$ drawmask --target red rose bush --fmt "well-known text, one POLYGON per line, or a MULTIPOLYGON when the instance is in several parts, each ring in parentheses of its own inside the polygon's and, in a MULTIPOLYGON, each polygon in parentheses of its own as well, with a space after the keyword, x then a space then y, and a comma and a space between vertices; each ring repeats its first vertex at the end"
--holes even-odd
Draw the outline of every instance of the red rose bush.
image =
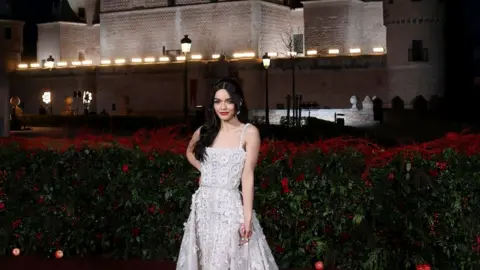
MULTIPOLYGON (((280 267, 311 267, 319 261, 328 269, 409 269, 431 267, 435 269, 472 269, 480 266, 480 140, 480 135, 453 134, 429 143, 386 149, 366 141, 346 138, 338 138, 314 143, 296 144, 280 141, 263 141, 256 173, 255 210, 280 267)), ((9 256, 14 248, 18 248, 22 255, 34 253, 53 254, 60 249, 66 257, 102 255, 118 258, 133 258, 174 260, 180 245, 184 224, 189 213, 191 196, 198 184, 198 174, 189 164, 184 156, 187 140, 170 128, 154 131, 141 131, 131 137, 79 135, 75 140, 31 139, 10 138, 0 142, 0 245, 5 256, 9 256)))

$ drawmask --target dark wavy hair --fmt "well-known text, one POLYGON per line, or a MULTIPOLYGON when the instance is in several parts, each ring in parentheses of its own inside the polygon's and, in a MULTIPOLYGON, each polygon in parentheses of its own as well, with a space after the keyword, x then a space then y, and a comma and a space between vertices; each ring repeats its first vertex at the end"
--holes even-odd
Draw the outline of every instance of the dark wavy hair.
POLYGON ((238 120, 244 123, 248 123, 248 113, 244 98, 243 92, 239 83, 233 79, 225 78, 226 79, 221 79, 214 84, 211 94, 210 103, 207 108, 206 113, 206 120, 203 126, 201 127, 199 139, 194 146, 193 152, 197 160, 204 162, 206 155, 206 148, 211 146, 218 135, 221 125, 221 121, 215 111, 214 106, 214 101, 215 95, 218 90, 225 89, 228 93, 234 104, 238 120))

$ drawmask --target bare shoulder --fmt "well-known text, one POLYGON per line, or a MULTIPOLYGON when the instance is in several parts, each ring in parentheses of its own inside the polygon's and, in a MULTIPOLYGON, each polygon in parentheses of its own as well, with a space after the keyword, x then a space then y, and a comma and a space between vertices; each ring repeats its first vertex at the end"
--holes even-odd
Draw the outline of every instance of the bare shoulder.
POLYGON ((259 131, 257 127, 251 124, 247 124, 249 125, 246 128, 245 133, 246 139, 254 139, 256 140, 260 138, 260 134, 259 131))
POLYGON ((201 131, 202 127, 202 126, 198 128, 193 134, 192 139, 198 140, 198 139, 200 136, 201 131))

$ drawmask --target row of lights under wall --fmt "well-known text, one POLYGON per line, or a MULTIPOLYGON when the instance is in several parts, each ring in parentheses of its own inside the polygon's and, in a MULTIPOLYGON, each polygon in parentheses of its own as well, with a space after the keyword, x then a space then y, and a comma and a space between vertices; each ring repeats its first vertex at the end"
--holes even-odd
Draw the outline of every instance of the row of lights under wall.
MULTIPOLYGON (((164 56, 158 58, 154 57, 139 58, 133 58, 128 61, 122 57, 114 60, 104 59, 99 62, 101 66, 133 64, 140 64, 159 63, 157 62, 165 63, 173 61, 170 57, 164 56)), ((69 64, 67 61, 53 62, 46 62, 45 64, 35 63, 28 64, 22 63, 18 65, 18 69, 37 68, 54 68, 86 66, 90 66, 94 63, 90 60, 86 60, 82 61, 73 61, 69 64)), ((239 52, 232 55, 234 59, 252 59, 256 57, 255 52, 239 52)), ((350 55, 362 55, 362 50, 358 48, 349 49, 350 55)), ((328 55, 333 56, 340 55, 340 49, 328 49, 328 55)), ((201 54, 192 54, 189 58, 194 61, 204 60, 201 54)), ((319 55, 317 50, 307 50, 306 55, 308 57, 313 57, 319 55)), ((384 47, 378 47, 371 50, 375 54, 381 54, 385 52, 384 47)), ((183 56, 176 56, 175 61, 185 61, 187 57, 183 56)), ((222 56, 219 54, 213 54, 210 60, 217 60, 222 56)), ((279 55, 277 52, 268 52, 268 56, 273 58, 279 55)), ((297 56, 295 52, 290 52, 285 54, 288 56, 297 56)))

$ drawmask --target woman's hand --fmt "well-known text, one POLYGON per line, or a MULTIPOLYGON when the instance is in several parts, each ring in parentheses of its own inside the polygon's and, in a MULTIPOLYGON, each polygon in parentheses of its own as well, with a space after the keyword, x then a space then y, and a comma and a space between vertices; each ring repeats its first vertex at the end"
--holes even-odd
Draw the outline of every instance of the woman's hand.
POLYGON ((250 239, 252 235, 252 223, 250 222, 242 224, 241 223, 240 231, 240 235, 241 237, 240 241, 240 245, 242 245, 250 241, 250 239))

